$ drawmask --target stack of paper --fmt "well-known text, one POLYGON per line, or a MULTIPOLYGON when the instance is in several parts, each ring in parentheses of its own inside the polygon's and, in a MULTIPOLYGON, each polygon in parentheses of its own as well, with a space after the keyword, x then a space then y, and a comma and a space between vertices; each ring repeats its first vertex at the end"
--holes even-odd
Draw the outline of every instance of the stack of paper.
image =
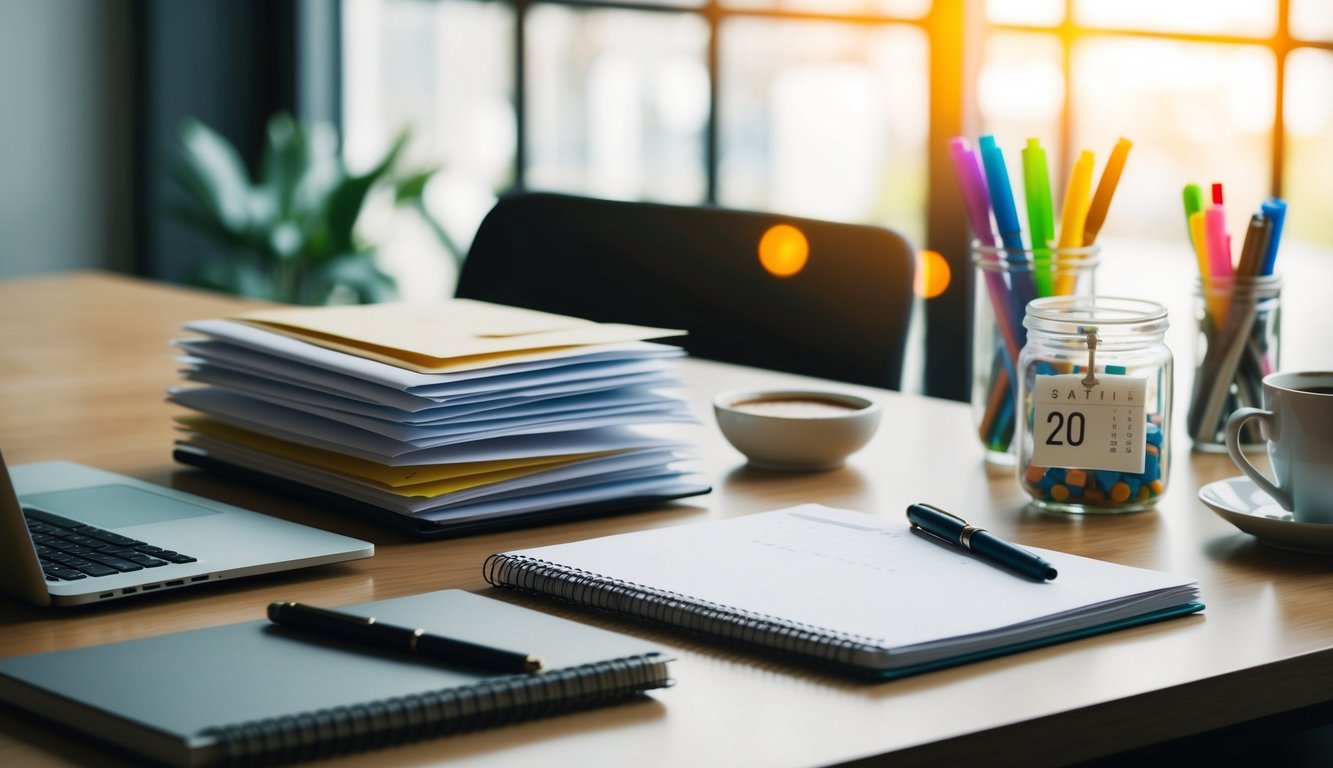
POLYGON ((179 340, 186 380, 202 385, 172 389, 169 399, 197 413, 178 418, 185 437, 177 443, 177 460, 295 489, 351 509, 382 516, 418 533, 448 533, 601 509, 708 492, 687 470, 688 445, 654 426, 695 421, 686 402, 669 391, 680 384, 671 359, 684 353, 678 348, 644 341, 681 332, 591 321, 458 299, 435 305, 387 304, 349 307, 278 309, 185 325, 201 337, 179 340))

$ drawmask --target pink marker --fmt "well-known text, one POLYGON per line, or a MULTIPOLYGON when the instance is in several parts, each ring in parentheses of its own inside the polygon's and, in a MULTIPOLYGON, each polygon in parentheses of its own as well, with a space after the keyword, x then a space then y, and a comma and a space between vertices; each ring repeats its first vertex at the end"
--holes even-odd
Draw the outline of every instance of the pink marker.
POLYGON ((991 218, 991 207, 988 190, 979 158, 964 137, 953 138, 949 143, 955 170, 956 176, 974 234, 983 245, 993 247, 995 243, 991 218))
POLYGON ((1214 204, 1205 211, 1206 239, 1209 258, 1210 271, 1213 278, 1229 278, 1233 275, 1232 258, 1229 246, 1229 239, 1226 229, 1225 210, 1222 205, 1214 204))

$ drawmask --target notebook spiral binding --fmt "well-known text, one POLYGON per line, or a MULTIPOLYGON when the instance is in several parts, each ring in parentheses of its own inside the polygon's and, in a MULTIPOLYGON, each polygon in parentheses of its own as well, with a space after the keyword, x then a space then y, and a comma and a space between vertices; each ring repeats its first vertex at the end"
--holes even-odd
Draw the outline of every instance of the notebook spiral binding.
POLYGON ((665 655, 652 653, 534 674, 511 675, 481 681, 471 686, 249 722, 208 730, 204 735, 214 738, 221 765, 264 765, 288 763, 377 748, 616 703, 647 690, 671 685, 665 655), (593 681, 604 682, 610 677, 610 685, 592 685, 593 681))
POLYGON ((858 654, 883 652, 874 639, 803 624, 692 598, 688 596, 624 581, 530 557, 496 554, 488 557, 484 564, 484 576, 489 584, 556 598, 570 603, 643 619, 681 629, 697 635, 721 638, 746 645, 804 658, 815 657, 826 663, 856 672, 859 668, 854 662, 858 654))

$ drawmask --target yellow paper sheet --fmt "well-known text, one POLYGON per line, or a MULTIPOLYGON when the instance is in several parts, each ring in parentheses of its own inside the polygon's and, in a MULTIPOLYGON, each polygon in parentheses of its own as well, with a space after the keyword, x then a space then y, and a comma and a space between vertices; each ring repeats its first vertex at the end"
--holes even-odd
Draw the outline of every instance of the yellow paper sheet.
MULTIPOLYGON (((293 461, 326 470, 379 483, 391 489, 406 489, 421 485, 454 481, 464 478, 489 476, 501 472, 517 472, 518 476, 615 453, 608 451, 499 460, 395 467, 279 439, 231 426, 200 416, 182 416, 175 419, 184 429, 219 439, 243 447, 265 452, 293 461)), ((404 495, 427 495, 414 491, 404 495)), ((494 482, 494 478, 482 482, 494 482)))
POLYGON ((453 299, 442 303, 426 304, 395 303, 332 307, 272 309, 246 313, 232 318, 325 347, 424 373, 454 372, 507 363, 561 356, 586 345, 621 343, 680 335, 685 331, 620 324, 597 323, 582 319, 464 299, 453 299))

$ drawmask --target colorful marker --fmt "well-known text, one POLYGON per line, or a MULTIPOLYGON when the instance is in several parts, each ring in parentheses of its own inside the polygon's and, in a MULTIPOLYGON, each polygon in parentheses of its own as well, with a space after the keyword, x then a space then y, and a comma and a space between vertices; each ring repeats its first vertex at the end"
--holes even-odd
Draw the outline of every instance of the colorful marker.
POLYGON ((1261 209, 1265 217, 1272 222, 1265 258, 1260 269, 1260 275, 1273 275, 1279 243, 1283 228, 1287 206, 1286 202, 1279 198, 1269 198, 1261 203, 1261 209))
POLYGON ((1054 239, 1053 209, 1046 152, 1037 138, 1029 138, 1022 154, 1026 200, 1030 235, 1032 240, 1035 284, 1038 296, 1050 296, 1053 290, 1049 246, 1054 239))
POLYGON ((1120 178, 1132 143, 1128 139, 1120 138, 1113 149, 1098 184, 1087 212, 1083 233, 1082 245, 1087 246, 1093 244, 1103 224, 1120 178))
MULTIPOLYGON (((1063 204, 1061 228, 1058 245, 1060 249, 1079 248, 1083 246, 1083 242, 1095 157, 1092 151, 1083 150, 1074 164, 1063 204)), ((1055 290, 1057 294, 1067 294, 1073 291, 1073 277, 1064 270, 1057 268, 1060 272, 1056 280, 1055 290)))
MULTIPOLYGON (((996 223, 1010 262, 1022 266, 1026 264, 1021 234, 1021 228, 1003 155, 993 135, 984 135, 979 138, 980 149, 996 223)), ((1023 268, 1010 272, 1010 287, 1015 309, 1025 314, 1027 304, 1037 295, 1032 274, 1023 268)), ((1017 331, 1020 341, 1025 340, 1025 331, 1021 327, 1017 331)))
MULTIPOLYGON (((1202 189, 1196 184, 1190 183, 1185 186, 1183 190, 1183 201, 1187 225, 1187 230, 1189 230, 1189 221, 1194 214, 1204 210, 1204 203, 1202 189)), ((1193 235, 1192 231, 1186 231, 1191 239, 1191 243, 1194 244, 1193 235)))
MULTIPOLYGON (((957 179, 975 236, 985 246, 994 247, 995 242, 991 226, 991 206, 980 159, 964 138, 958 137, 949 142, 957 179)), ((1006 348, 1004 360, 1011 373, 1016 369, 1018 354, 1023 344, 1018 328, 1015 311, 1001 272, 992 270, 984 270, 987 288, 998 328, 1006 348)))

